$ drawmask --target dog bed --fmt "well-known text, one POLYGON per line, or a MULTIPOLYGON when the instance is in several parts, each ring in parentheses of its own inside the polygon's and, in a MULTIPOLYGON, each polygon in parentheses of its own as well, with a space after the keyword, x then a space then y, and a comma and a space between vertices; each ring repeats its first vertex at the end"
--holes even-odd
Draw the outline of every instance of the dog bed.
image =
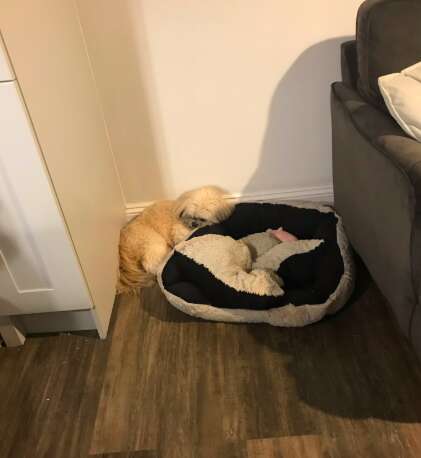
POLYGON ((354 281, 353 264, 349 246, 340 218, 330 207, 315 204, 239 203, 229 218, 221 223, 203 227, 194 231, 187 239, 176 246, 163 264, 158 274, 158 282, 163 293, 172 305, 187 314, 209 320, 231 322, 265 322, 276 326, 299 327, 318 321, 328 314, 334 313, 344 306, 352 293, 354 281), (280 242, 266 231, 280 227, 296 236, 298 241, 280 242))

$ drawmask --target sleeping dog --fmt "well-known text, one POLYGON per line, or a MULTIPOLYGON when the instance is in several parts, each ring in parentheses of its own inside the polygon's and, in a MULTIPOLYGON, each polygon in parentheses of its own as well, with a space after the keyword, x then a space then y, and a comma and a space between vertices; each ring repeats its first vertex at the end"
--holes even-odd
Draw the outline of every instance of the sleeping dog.
POLYGON ((138 292, 140 288, 153 285, 159 267, 174 246, 186 238, 194 228, 207 224, 217 223, 227 218, 233 210, 233 205, 224 198, 224 191, 214 186, 207 186, 184 193, 177 200, 167 200, 158 202, 148 207, 138 216, 127 224, 121 231, 119 248, 120 262, 117 293, 129 293, 138 292))

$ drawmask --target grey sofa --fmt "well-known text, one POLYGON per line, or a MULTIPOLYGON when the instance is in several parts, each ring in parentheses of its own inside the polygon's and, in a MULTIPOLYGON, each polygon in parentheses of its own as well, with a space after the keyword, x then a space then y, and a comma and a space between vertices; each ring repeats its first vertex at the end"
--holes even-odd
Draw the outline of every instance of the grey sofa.
POLYGON ((335 207, 342 216, 350 241, 367 266, 377 284, 388 300, 404 334, 411 339, 421 357, 421 144, 408 137, 388 113, 379 91, 377 80, 379 76, 398 71, 421 60, 421 0, 367 0, 361 6, 358 13, 356 40, 342 44, 342 81, 332 84, 331 98, 333 141, 333 166, 335 207))

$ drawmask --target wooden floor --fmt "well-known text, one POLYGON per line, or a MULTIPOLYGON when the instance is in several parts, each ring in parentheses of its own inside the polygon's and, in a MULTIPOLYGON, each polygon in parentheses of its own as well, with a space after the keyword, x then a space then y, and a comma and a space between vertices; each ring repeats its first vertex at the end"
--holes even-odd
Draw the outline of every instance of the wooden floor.
POLYGON ((109 458, 315 458, 319 457, 358 458, 421 458, 421 370, 415 356, 397 331, 379 292, 364 273, 359 276, 358 289, 350 305, 336 316, 305 329, 282 329, 261 325, 239 325, 204 322, 190 319, 168 305, 157 290, 151 290, 140 300, 125 298, 117 305, 108 340, 102 342, 92 337, 68 335, 29 338, 22 349, 0 349, 0 457, 33 458, 43 457, 60 458, 86 457, 109 458))

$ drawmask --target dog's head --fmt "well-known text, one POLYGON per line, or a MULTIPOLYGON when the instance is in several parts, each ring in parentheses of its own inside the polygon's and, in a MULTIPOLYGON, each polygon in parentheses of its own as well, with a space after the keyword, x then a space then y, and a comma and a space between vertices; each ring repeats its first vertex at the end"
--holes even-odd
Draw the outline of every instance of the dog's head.
POLYGON ((183 193, 176 201, 175 211, 178 217, 189 227, 194 228, 208 224, 218 223, 229 217, 233 210, 234 206, 224 198, 224 191, 218 187, 212 186, 207 186, 183 193))

